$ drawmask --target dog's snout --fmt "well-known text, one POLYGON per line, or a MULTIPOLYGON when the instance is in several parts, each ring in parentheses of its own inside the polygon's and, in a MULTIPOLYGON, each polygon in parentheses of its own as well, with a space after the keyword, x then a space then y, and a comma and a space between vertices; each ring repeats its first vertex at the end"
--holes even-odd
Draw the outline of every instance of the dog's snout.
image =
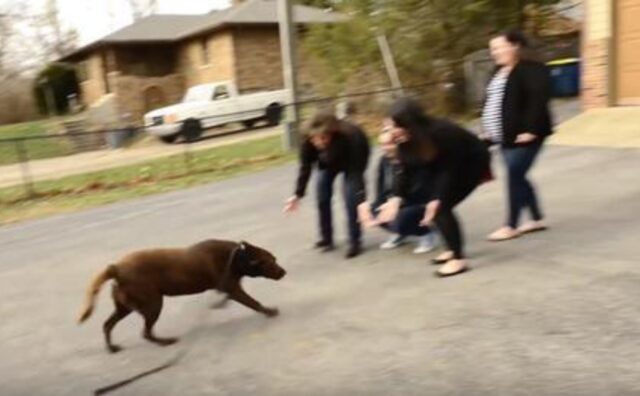
POLYGON ((279 280, 283 278, 286 274, 287 272, 283 268, 279 268, 277 272, 277 274, 276 279, 279 280))

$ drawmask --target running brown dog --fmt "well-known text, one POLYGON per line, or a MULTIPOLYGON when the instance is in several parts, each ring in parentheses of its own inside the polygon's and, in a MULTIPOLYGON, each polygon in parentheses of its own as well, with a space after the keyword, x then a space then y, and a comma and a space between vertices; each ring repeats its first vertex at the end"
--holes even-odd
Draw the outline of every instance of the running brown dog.
POLYGON ((87 292, 86 303, 79 320, 80 324, 90 317, 94 308, 96 298, 103 284, 109 280, 113 279, 112 297, 115 304, 115 311, 104 323, 103 328, 107 349, 113 353, 122 350, 119 346, 112 344, 111 333, 115 325, 134 310, 142 315, 145 321, 143 335, 145 339, 160 345, 169 345, 176 342, 177 338, 160 338, 154 335, 153 327, 158 319, 163 305, 163 296, 175 296, 201 293, 207 290, 215 290, 227 294, 220 308, 228 299, 233 300, 269 317, 278 316, 279 310, 265 307, 246 293, 241 286, 241 280, 244 276, 265 278, 279 280, 285 276, 286 271, 278 265, 275 257, 269 251, 245 242, 235 242, 219 240, 208 240, 184 249, 159 249, 139 251, 129 254, 117 263, 109 266, 95 277, 87 292))

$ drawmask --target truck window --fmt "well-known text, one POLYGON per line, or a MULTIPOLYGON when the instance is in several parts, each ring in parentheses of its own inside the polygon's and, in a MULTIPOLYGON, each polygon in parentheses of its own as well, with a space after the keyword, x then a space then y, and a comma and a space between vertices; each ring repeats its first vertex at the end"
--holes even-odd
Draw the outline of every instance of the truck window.
POLYGON ((223 85, 218 85, 217 87, 216 85, 213 95, 212 100, 218 100, 227 99, 229 98, 229 94, 227 86, 223 85))
POLYGON ((189 89, 188 90, 183 99, 183 102, 193 102, 208 101, 211 90, 210 86, 203 85, 199 85, 201 86, 196 86, 189 89))

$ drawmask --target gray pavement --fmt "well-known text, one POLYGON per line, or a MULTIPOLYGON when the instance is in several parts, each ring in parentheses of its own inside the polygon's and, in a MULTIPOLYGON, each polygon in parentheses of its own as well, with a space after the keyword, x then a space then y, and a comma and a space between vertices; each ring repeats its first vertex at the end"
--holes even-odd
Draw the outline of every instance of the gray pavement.
MULTIPOLYGON (((378 231, 366 234, 367 254, 353 261, 343 261, 342 252, 321 256, 308 248, 315 238, 313 200, 307 199, 302 212, 292 218, 281 215, 281 202, 289 195, 295 170, 291 165, 202 187, 122 203, 80 213, 0 228, 0 395, 85 395, 102 386, 156 366, 186 347, 190 351, 178 365, 120 390, 113 395, 506 395, 601 395, 621 396, 640 395, 640 220, 640 150, 547 147, 535 172, 552 230, 498 245, 484 242, 484 235, 500 224, 504 211, 502 181, 484 186, 461 207, 473 272, 447 280, 434 279, 428 257, 411 255, 411 246, 387 253, 375 249, 386 236, 378 231), (248 290, 265 304, 279 307, 283 315, 271 321, 235 304, 222 311, 209 311, 214 294, 168 299, 157 329, 160 335, 182 337, 180 344, 163 349, 140 339, 141 321, 136 315, 126 318, 114 332, 115 340, 127 349, 114 356, 104 352, 100 326, 111 310, 107 287, 100 296, 96 313, 84 327, 74 324, 87 283, 94 273, 130 250, 158 246, 181 246, 209 237, 247 240, 272 249, 290 273, 283 281, 247 280, 248 290)), ((342 220, 337 228, 340 236, 345 235, 342 220)))

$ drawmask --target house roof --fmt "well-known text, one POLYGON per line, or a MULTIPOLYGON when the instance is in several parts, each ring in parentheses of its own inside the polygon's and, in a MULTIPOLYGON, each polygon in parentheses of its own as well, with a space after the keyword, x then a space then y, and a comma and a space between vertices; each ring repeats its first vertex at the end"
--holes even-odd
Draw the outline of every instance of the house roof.
MULTIPOLYGON (((161 14, 151 15, 78 49, 62 58, 61 61, 69 60, 82 54, 102 46, 111 44, 156 43, 160 44, 177 42, 210 31, 227 26, 261 24, 278 24, 277 2, 273 0, 247 0, 236 6, 222 10, 200 15, 165 15, 161 14)), ((329 23, 344 21, 346 17, 342 14, 334 12, 327 12, 319 8, 295 5, 293 9, 293 18, 295 22, 300 24, 329 23)))
POLYGON ((193 26, 202 24, 212 17, 208 15, 151 15, 106 36, 89 45, 100 43, 152 42, 171 42, 182 36, 193 28, 193 26))

